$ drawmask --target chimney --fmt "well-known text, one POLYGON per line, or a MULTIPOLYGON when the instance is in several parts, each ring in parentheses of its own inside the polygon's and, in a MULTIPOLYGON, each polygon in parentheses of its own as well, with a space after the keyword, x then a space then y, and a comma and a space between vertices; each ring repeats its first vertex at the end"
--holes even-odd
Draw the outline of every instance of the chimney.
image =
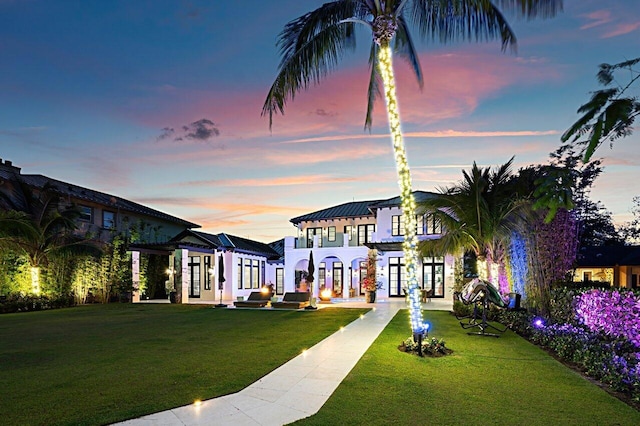
POLYGON ((4 170, 20 174, 21 168, 14 166, 10 160, 4 160, 4 163, 1 158, 0 161, 0 170, 4 170))

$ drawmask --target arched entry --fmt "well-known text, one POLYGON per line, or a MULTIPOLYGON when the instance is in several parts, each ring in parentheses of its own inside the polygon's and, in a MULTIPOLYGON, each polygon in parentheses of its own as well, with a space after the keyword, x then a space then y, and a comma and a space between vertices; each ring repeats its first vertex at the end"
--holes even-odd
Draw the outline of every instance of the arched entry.
POLYGON ((331 289, 334 297, 345 297, 345 293, 348 292, 348 281, 345 280, 345 267, 341 259, 334 256, 329 256, 322 259, 318 266, 318 290, 321 291, 326 288, 331 289))
POLYGON ((309 263, 308 259, 300 259, 296 264, 294 268, 295 276, 295 290, 298 291, 304 292, 309 290, 306 278, 309 263))

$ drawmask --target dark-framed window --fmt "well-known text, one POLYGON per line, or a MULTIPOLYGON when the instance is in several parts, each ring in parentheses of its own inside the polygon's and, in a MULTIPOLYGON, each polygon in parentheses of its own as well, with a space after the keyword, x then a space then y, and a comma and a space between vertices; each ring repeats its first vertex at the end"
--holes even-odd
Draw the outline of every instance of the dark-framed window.
POLYGON ((189 256, 189 261, 188 265, 190 272, 190 276, 189 297, 200 298, 200 278, 201 274, 200 261, 200 256, 189 256))
POLYGON ((404 257, 389 257, 389 296, 403 296, 403 290, 405 287, 406 282, 404 263, 404 257))
POLYGON ((321 227, 317 227, 315 228, 307 228, 307 248, 312 248, 313 244, 314 236, 317 235, 319 236, 318 241, 318 247, 322 247, 322 229, 321 227))
POLYGON ((245 258, 244 263, 244 268, 243 285, 244 289, 251 289, 251 270, 252 264, 251 259, 245 258))
POLYGON ((254 259, 252 262, 252 276, 251 281, 253 290, 254 289, 258 289, 260 286, 259 265, 259 260, 254 259))
POLYGON ((442 232, 442 227, 441 223, 434 215, 428 214, 425 217, 425 234, 441 234, 442 232))
POLYGON ((348 240, 351 241, 352 239, 353 228, 352 225, 348 225, 344 226, 344 234, 347 234, 348 236, 348 240))
POLYGON ((405 229, 404 220, 402 215, 393 215, 392 218, 391 231, 392 229, 392 236, 400 236, 404 235, 405 231, 405 229))
POLYGON ((266 273, 266 263, 263 259, 261 262, 261 285, 263 286, 265 285, 266 273))
POLYGON ((358 225, 358 245, 362 246, 364 244, 372 241, 373 234, 375 231, 375 224, 367 224, 365 225, 358 225))
POLYGON ((89 206, 81 205, 79 207, 80 213, 79 220, 82 221, 92 223, 93 221, 93 208, 89 206))
POLYGON ((115 212, 105 210, 102 212, 103 220, 103 228, 108 229, 114 229, 115 227, 116 220, 116 216, 115 212))
POLYGON ((334 294, 338 297, 342 297, 343 287, 343 266, 342 262, 334 262, 332 265, 332 275, 333 287, 332 289, 334 294))
POLYGON ((276 295, 280 295, 284 294, 284 268, 276 268, 276 295))
POLYGON ((336 227, 334 226, 329 226, 328 229, 328 241, 330 241, 332 242, 336 241, 336 227))
POLYGON ((321 289, 325 287, 326 285, 326 263, 322 261, 319 265, 318 272, 318 288, 321 289))
POLYGON ((237 270, 237 283, 238 289, 242 289, 243 287, 243 259, 240 257, 238 257, 237 270))
POLYGON ((444 297, 444 257, 427 257, 423 259, 423 279, 422 288, 426 290, 432 290, 432 297, 444 297))

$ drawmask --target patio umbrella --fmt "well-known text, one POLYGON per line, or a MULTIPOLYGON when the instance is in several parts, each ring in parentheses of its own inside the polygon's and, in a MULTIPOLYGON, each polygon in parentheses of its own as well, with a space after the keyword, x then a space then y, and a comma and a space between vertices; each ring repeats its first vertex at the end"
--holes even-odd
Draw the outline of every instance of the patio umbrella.
POLYGON ((313 292, 313 288, 314 274, 315 270, 313 256, 313 251, 310 252, 307 275, 306 280, 309 285, 310 299, 311 303, 307 308, 311 309, 315 309, 314 303, 313 292))
POLYGON ((225 279, 224 274, 224 262, 222 254, 219 255, 218 264, 218 288, 220 291, 220 303, 215 306, 220 307, 226 307, 227 305, 222 303, 222 296, 225 279))

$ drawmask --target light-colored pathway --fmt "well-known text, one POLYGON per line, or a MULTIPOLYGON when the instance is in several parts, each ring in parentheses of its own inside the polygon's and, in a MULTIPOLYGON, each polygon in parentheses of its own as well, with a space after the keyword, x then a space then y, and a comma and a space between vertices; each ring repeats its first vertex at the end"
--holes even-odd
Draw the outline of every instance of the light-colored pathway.
MULTIPOLYGON (((344 307, 374 307, 368 313, 317 344, 239 392, 204 401, 197 405, 193 404, 119 423, 120 426, 174 426, 197 425, 283 425, 310 416, 318 411, 397 312, 406 306, 404 300, 384 299, 373 305, 360 302, 349 302, 330 305, 344 307)), ((450 309, 451 303, 439 303, 435 300, 427 305, 429 309, 450 309)))

